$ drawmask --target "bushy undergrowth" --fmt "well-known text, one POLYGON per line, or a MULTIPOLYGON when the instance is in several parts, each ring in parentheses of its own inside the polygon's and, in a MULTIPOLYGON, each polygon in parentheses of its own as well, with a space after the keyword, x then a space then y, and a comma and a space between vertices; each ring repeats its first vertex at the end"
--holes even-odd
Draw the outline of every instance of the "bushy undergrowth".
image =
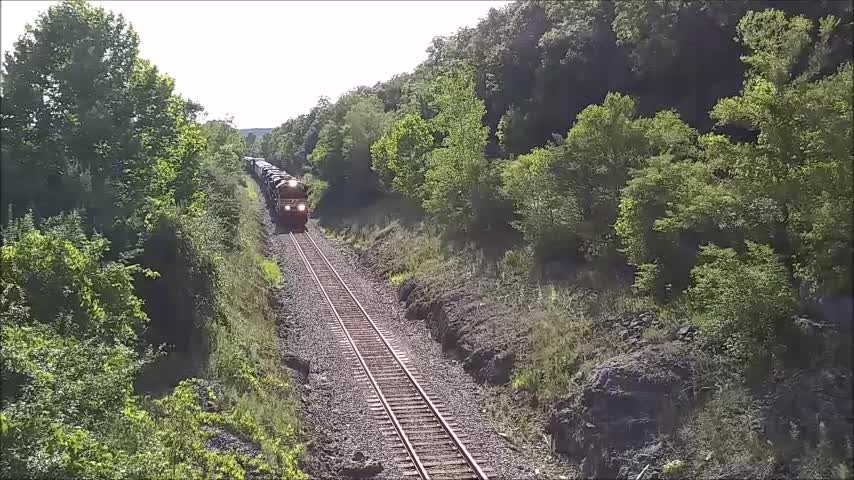
POLYGON ((796 309, 795 293, 787 281, 785 269, 769 247, 749 242, 743 260, 734 249, 723 249, 713 245, 706 246, 701 251, 702 263, 692 270, 694 285, 687 293, 696 312, 695 322, 713 340, 722 342, 732 356, 745 360, 759 357, 775 346, 781 344, 782 336, 796 309))
POLYGON ((636 349, 622 339, 616 321, 637 319, 642 313, 655 318, 640 337, 647 345, 675 340, 677 330, 694 323, 705 338, 723 349, 702 374, 702 383, 715 386, 710 394, 701 394, 704 401, 687 411, 677 432, 661 440, 673 448, 660 466, 666 477, 687 478, 714 471, 721 475, 770 474, 797 454, 797 471, 818 477, 835 476, 842 478, 849 467, 827 440, 814 446, 806 439, 796 445, 794 454, 778 444, 769 444, 762 425, 774 421, 753 391, 745 383, 744 360, 760 354, 753 349, 771 349, 792 332, 793 294, 787 287, 785 269, 767 247, 749 243, 743 253, 711 246, 703 250, 691 295, 663 305, 634 291, 629 282, 607 273, 602 265, 576 265, 558 280, 545 275, 531 248, 509 249, 501 260, 486 261, 471 250, 452 249, 439 230, 419 223, 405 225, 395 213, 397 204, 385 200, 340 219, 324 218, 326 232, 369 256, 371 262, 386 272, 387 281, 398 285, 410 279, 427 288, 432 299, 451 289, 462 288, 480 301, 512 307, 515 321, 530 327, 527 337, 521 339, 510 384, 512 390, 526 390, 545 407, 579 392, 588 383, 590 371, 611 357, 636 349), (762 334, 739 337, 743 332, 761 328, 762 334), (753 338, 752 343, 736 343, 739 338, 753 338), (740 318, 749 325, 732 324, 740 318))
MULTIPOLYGON (((250 463, 255 470, 271 473, 274 477, 297 478, 301 476, 296 463, 301 452, 297 436, 299 424, 290 395, 291 389, 282 370, 276 340, 274 313, 269 304, 268 288, 277 286, 281 278, 275 262, 262 256, 261 241, 260 204, 252 200, 252 195, 245 193, 236 199, 240 215, 236 250, 224 254, 222 286, 219 296, 220 315, 223 321, 216 324, 211 332, 211 349, 208 370, 211 378, 220 381, 223 387, 223 401, 232 408, 225 417, 226 426, 247 437, 262 453, 250 463)), ((248 185, 247 189, 239 188, 244 193, 256 188, 253 182, 244 176, 243 183, 248 185)))
POLYGON ((3 478, 243 478, 247 472, 270 478, 302 478, 296 463, 301 451, 296 435, 298 426, 284 377, 278 366, 274 326, 266 292, 270 284, 257 260, 260 253, 259 206, 246 194, 233 199, 241 214, 236 247, 230 250, 221 244, 193 245, 202 236, 185 217, 173 218, 189 246, 182 254, 196 257, 195 263, 210 265, 207 274, 214 279, 199 295, 204 323, 197 333, 208 336, 210 359, 204 362, 211 381, 184 380, 169 394, 157 400, 135 394, 132 384, 141 367, 156 361, 156 354, 141 341, 140 333, 149 320, 134 289, 134 275, 160 276, 137 266, 102 260, 109 243, 101 237, 84 235, 78 215, 61 216, 36 227, 31 217, 20 219, 4 232, 2 280, 2 363, 3 403, 1 412, 3 452, 0 467, 3 478), (255 455, 210 449, 208 443, 219 428, 240 435, 259 452, 255 455), (216 385, 219 397, 207 385, 216 385))
POLYGON ((277 363, 273 317, 267 304, 269 289, 281 280, 268 259, 261 262, 259 212, 252 185, 241 185, 240 168, 245 142, 229 121, 198 122, 201 106, 174 93, 174 81, 139 55, 139 38, 124 18, 83 0, 70 0, 51 6, 34 20, 4 58, 0 108, 3 233, 0 285, 0 384, 0 478, 224 478, 302 478, 296 464, 300 451, 289 391, 277 363), (237 437, 244 448, 224 447, 217 435, 237 437), (34 115, 51 121, 31 122, 34 115))

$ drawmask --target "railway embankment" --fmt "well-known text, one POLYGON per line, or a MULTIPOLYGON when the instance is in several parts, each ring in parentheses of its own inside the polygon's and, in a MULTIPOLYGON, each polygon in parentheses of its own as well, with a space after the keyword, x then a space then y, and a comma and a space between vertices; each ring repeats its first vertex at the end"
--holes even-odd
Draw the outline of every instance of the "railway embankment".
MULTIPOLYGON (((268 253, 277 258, 284 278, 280 300, 276 307, 279 318, 280 344, 301 402, 306 450, 303 468, 312 478, 401 478, 408 468, 397 436, 388 434, 388 423, 378 418, 376 397, 354 365, 353 353, 335 326, 335 316, 306 266, 288 232, 270 222, 268 226, 268 253)), ((534 447, 512 441, 508 433, 497 428, 487 419, 493 402, 490 391, 467 375, 463 363, 442 353, 442 346, 432 340, 425 324, 409 321, 397 298, 396 289, 365 272, 358 259, 321 235, 311 224, 308 232, 361 304, 402 355, 424 389, 452 423, 454 431, 491 478, 569 478, 574 472, 570 465, 555 462, 541 438, 534 447)))
POLYGON ((682 478, 701 476, 776 476, 793 479, 830 469, 842 478, 851 470, 851 407, 850 348, 845 319, 851 305, 834 305, 827 324, 804 320, 800 351, 788 363, 745 371, 709 347, 702 336, 688 321, 631 294, 622 275, 601 266, 546 265, 549 274, 534 280, 525 275, 514 252, 492 260, 475 246, 456 248, 424 226, 388 211, 395 208, 381 203, 342 216, 322 218, 324 230, 351 259, 357 270, 395 290, 407 328, 424 328, 444 355, 458 364, 490 397, 487 418, 512 443, 541 442, 578 466, 580 475, 601 477, 652 476, 682 478))

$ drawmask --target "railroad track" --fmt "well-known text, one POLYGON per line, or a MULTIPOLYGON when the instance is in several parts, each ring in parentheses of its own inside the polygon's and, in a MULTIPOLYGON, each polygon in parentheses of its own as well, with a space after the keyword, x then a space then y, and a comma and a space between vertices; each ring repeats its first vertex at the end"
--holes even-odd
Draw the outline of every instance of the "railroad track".
POLYGON ((444 411, 442 404, 432 401, 422 385, 419 374, 407 364, 406 356, 396 348, 388 333, 377 325, 340 276, 307 230, 301 234, 289 233, 292 242, 333 313, 333 331, 340 336, 340 341, 350 347, 358 380, 369 385, 373 395, 369 403, 375 418, 382 423, 381 433, 393 441, 396 460, 407 477, 437 480, 488 479, 485 469, 479 466, 476 457, 469 453, 462 441, 463 436, 454 431, 455 423, 444 411))

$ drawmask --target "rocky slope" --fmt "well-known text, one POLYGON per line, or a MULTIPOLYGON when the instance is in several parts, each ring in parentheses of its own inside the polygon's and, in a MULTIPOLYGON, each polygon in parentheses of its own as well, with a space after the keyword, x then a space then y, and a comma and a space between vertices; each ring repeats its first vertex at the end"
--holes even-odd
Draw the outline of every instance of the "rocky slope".
MULTIPOLYGON (((800 356, 799 364, 771 366, 759 379, 726 365, 724 360, 703 347, 693 326, 678 327, 674 337, 662 338, 651 335, 658 323, 653 310, 604 320, 594 327, 600 334, 614 340, 616 353, 590 370, 567 381, 575 386, 561 398, 539 402, 536 396, 513 390, 509 385, 514 367, 530 347, 527 338, 531 330, 531 313, 507 305, 483 293, 486 279, 447 275, 440 280, 412 276, 397 287, 397 298, 404 304, 404 318, 424 324, 433 338, 479 383, 503 385, 503 395, 512 397, 513 408, 543 412, 541 424, 533 428, 548 431, 555 449, 580 466, 581 475, 591 477, 637 476, 645 468, 645 475, 677 477, 776 476, 787 478, 824 475, 829 471, 842 476, 854 471, 852 449, 851 364, 845 322, 823 326, 811 343, 822 346, 800 356)), ((400 247, 384 229, 369 242, 362 240, 357 251, 365 270, 379 280, 391 277, 399 266, 400 247)))

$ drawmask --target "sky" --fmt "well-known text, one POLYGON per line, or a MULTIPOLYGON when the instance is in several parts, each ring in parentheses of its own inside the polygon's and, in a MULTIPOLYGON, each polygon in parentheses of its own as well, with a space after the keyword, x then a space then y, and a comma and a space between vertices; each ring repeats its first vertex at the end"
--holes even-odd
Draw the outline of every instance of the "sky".
MULTIPOLYGON (((426 50, 433 36, 448 36, 464 26, 473 26, 493 8, 499 8, 508 1, 376 1, 372 2, 294 1, 267 1, 245 2, 215 1, 95 1, 100 5, 126 17, 140 36, 140 54, 175 79, 177 92, 202 104, 206 109, 209 119, 232 116, 237 128, 261 128, 277 126, 289 118, 307 112, 322 94, 334 99, 358 85, 371 85, 412 69, 426 58, 426 50)), ((24 31, 26 23, 32 23, 40 12, 56 1, 0 1, 0 43, 4 52, 12 49, 15 41, 24 31)))

